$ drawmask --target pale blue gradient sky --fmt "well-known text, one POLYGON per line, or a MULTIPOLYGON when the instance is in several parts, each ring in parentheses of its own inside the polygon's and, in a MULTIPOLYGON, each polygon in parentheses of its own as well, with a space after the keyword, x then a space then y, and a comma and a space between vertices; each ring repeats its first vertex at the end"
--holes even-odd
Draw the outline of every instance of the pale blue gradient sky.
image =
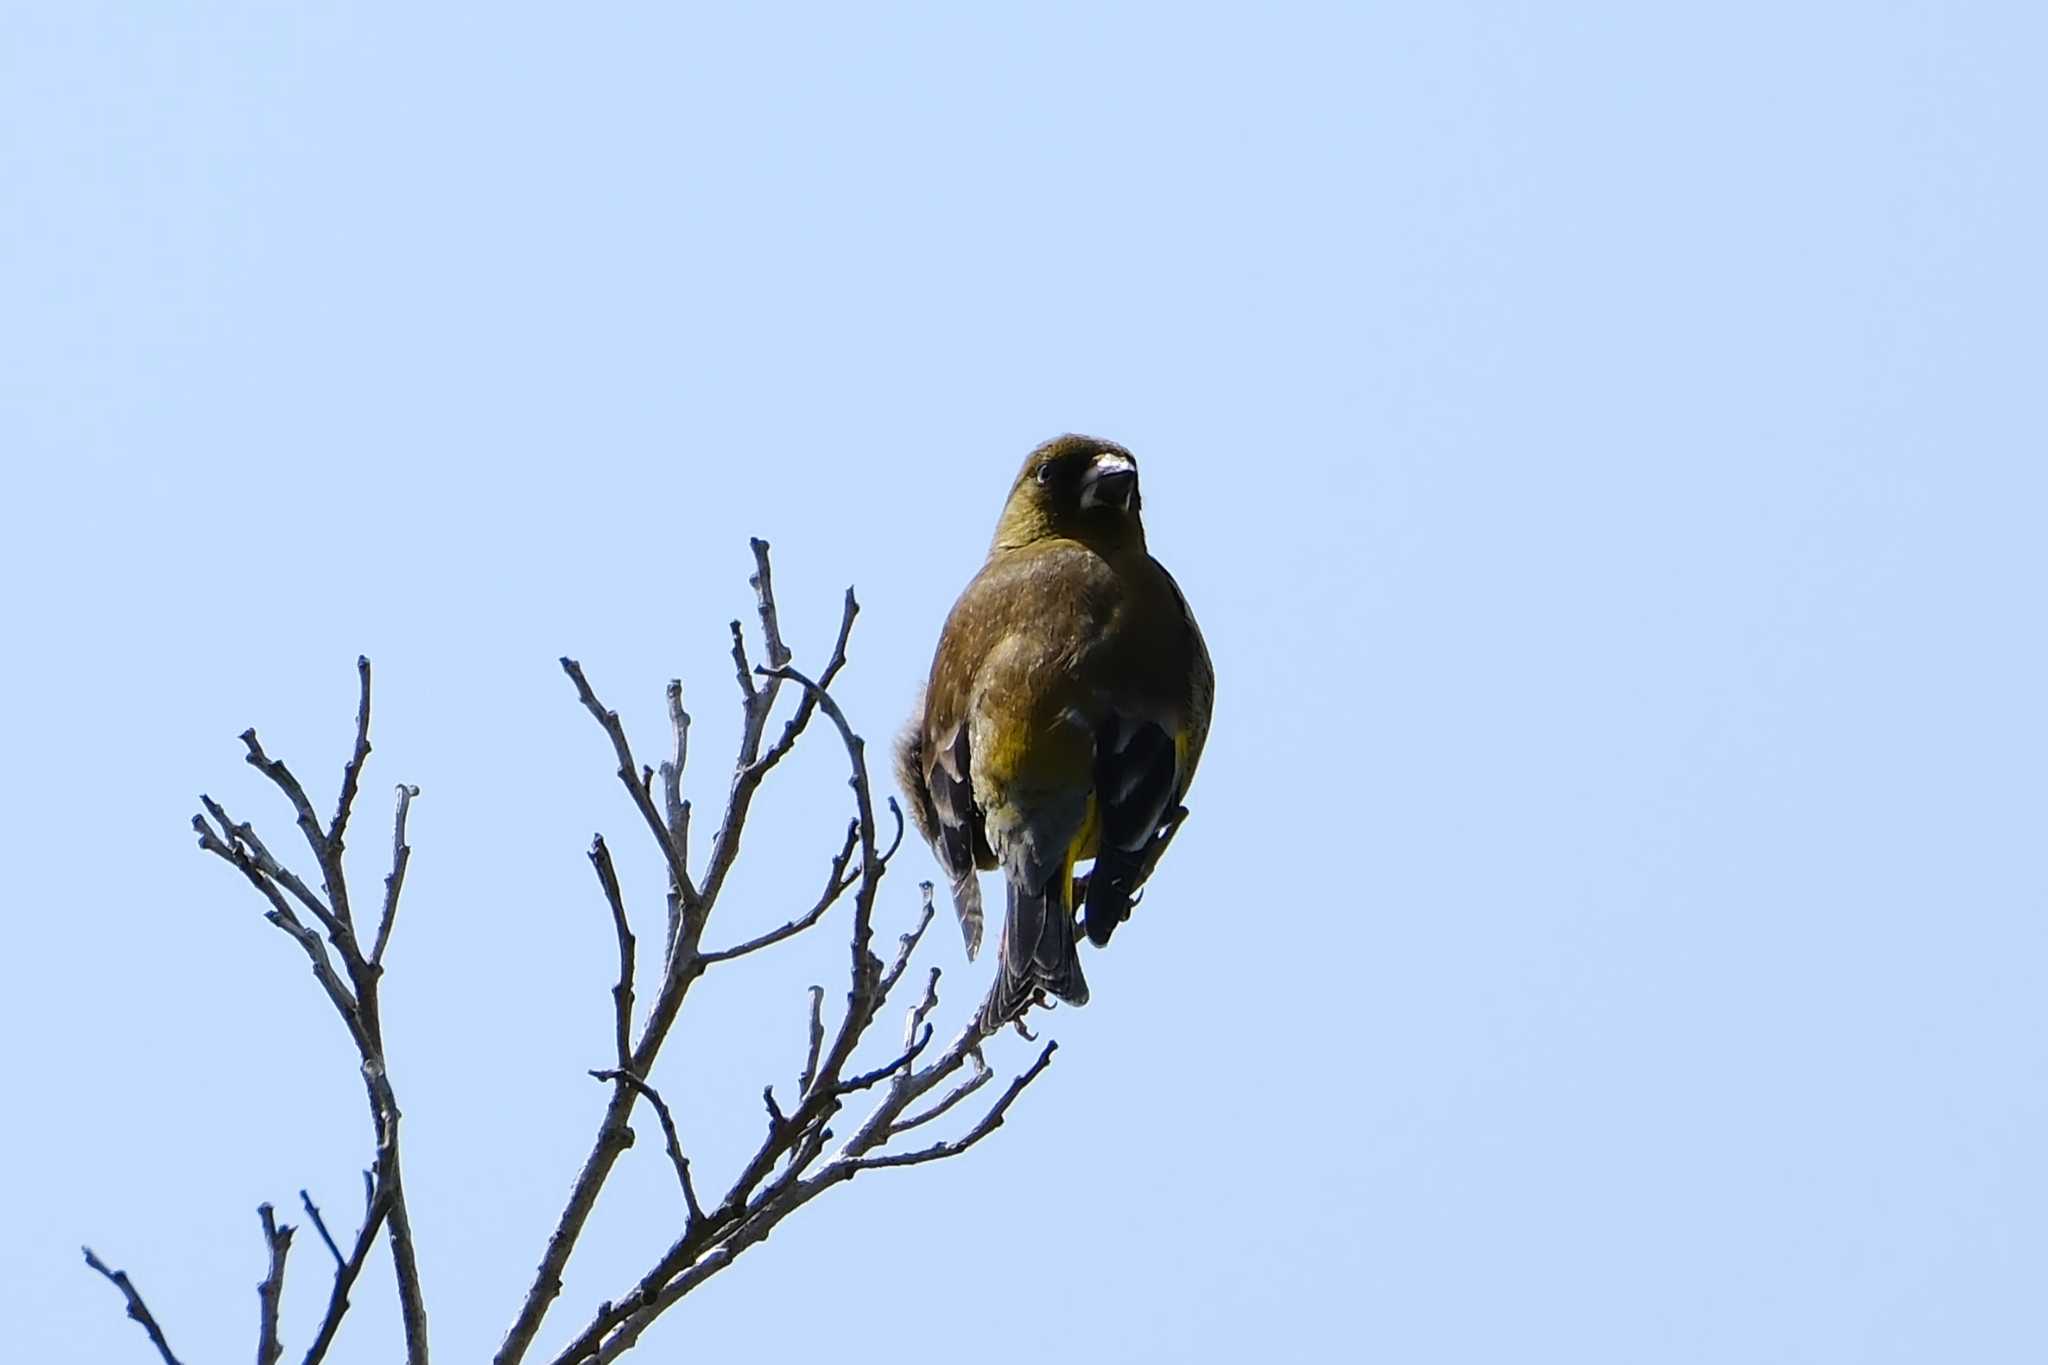
MULTIPOLYGON (((650 910, 659 876, 554 658, 575 653, 652 750, 667 676, 684 675, 698 720, 695 792, 714 799, 735 723, 723 622, 745 609, 746 535, 770 537, 798 661, 819 660, 848 580, 867 603, 842 699, 876 746, 896 728, 1023 449, 1065 428, 1123 439, 1143 460, 1152 540, 1202 617, 1222 687, 1193 819, 1133 922, 1089 968, 1097 1003, 1051 1023, 1064 1049, 1007 1127, 967 1161, 838 1190, 690 1302, 650 1339, 656 1355, 897 1361, 906 1314, 920 1355, 988 1361, 2022 1362, 2048 1359, 2048 876, 2044 506, 2044 22, 2035 6, 1364 6, 1239 14, 1182 7, 832 7, 678 18, 674 8, 14 6, 0 15, 0 555, 12 744, 0 801, 12 974, 0 1001, 10 1071, 0 1295, 20 1359, 143 1362, 148 1347, 77 1244, 132 1270, 189 1362, 241 1358, 252 1346, 259 1200, 349 1207, 368 1141, 346 1043, 292 948, 186 829, 200 789, 287 833, 233 738, 248 723, 330 794, 363 650, 379 666, 380 706, 356 875, 373 885, 390 783, 424 786, 386 1007, 421 1252, 442 1360, 483 1359, 508 1320, 602 1102, 612 941, 582 850, 602 827, 650 910)), ((706 982, 660 1074, 708 1185, 756 1140, 759 1084, 794 1069, 806 983, 837 980, 842 944, 825 940, 706 982)), ((822 744, 764 799, 722 930, 754 932, 811 895, 846 793, 822 744)), ((625 1286, 675 1226, 669 1172, 652 1146, 631 1157, 572 1272, 555 1334, 625 1286)), ((380 1255, 338 1359, 390 1360, 392 1317, 380 1255)), ((304 1349, 321 1252, 308 1235, 287 1294, 287 1348, 304 1349)), ((883 904, 885 934, 914 913, 918 850, 883 904)), ((937 938, 956 1013, 985 980, 937 938)))

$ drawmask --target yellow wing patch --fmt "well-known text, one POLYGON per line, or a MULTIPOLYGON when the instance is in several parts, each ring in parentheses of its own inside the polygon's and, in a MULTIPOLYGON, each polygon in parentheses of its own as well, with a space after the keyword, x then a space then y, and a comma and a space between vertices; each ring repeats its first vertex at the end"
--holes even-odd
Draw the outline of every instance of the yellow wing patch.
POLYGON ((1071 917, 1072 910, 1073 869, 1078 862, 1096 857, 1098 849, 1100 822, 1096 796, 1092 791, 1088 798, 1084 819, 1074 838, 1070 843, 1065 857, 1061 880, 1063 907, 1071 917))

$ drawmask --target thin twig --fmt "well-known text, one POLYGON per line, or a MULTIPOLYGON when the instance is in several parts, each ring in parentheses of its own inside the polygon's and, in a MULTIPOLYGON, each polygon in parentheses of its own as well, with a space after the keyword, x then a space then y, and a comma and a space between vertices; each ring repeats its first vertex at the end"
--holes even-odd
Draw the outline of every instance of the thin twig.
POLYGON ((340 940, 353 938, 353 921, 338 849, 330 840, 317 818, 302 784, 281 760, 272 759, 264 752, 254 728, 244 730, 241 737, 247 749, 246 760, 269 778, 293 805, 298 825, 321 873, 333 919, 339 927, 329 926, 330 935, 340 940))
MULTIPOLYGON (((931 881, 920 882, 922 901, 920 917, 913 929, 899 937, 899 950, 896 958, 881 980, 881 994, 886 997, 904 973, 925 932, 935 917, 931 881)), ((935 988, 939 969, 934 967, 932 971, 932 984, 935 988)))
POLYGON ((406 839, 406 826, 411 801, 421 793, 417 785, 399 784, 396 789, 396 807, 394 819, 392 869, 384 879, 385 895, 372 953, 369 960, 372 965, 380 967, 390 937, 411 851, 406 839))
POLYGON ((937 987, 941 976, 941 969, 934 965, 929 971, 926 990, 919 1003, 908 1012, 905 1029, 905 1045, 908 1046, 930 1014, 936 1010, 939 1000, 937 987))
POLYGON ((87 1265, 109 1280, 123 1295, 126 1302, 128 1316, 140 1324, 159 1353, 165 1365, 180 1365, 163 1333, 125 1271, 113 1270, 98 1258, 90 1247, 83 1247, 83 1252, 87 1265))
POLYGON ((858 820, 850 821, 843 847, 831 862, 825 887, 818 900, 805 914, 761 935, 729 948, 701 954, 699 960, 706 964, 728 961, 767 948, 791 938, 815 925, 851 886, 857 882, 858 876, 849 877, 844 873, 859 838, 860 828, 858 820))
POLYGON ((693 1182, 690 1163, 682 1151, 677 1129, 669 1108, 656 1089, 626 1069, 610 1069, 590 1071, 594 1078, 626 1085, 648 1101, 655 1110, 664 1136, 665 1146, 685 1201, 690 1225, 700 1224, 704 1216, 693 1182))
POLYGON ((630 1030, 634 990, 635 939, 630 929, 611 855, 602 835, 595 835, 589 854, 610 909, 617 939, 619 963, 619 979, 613 990, 615 1009, 615 1044, 618 1069, 629 1072, 631 1061, 630 1030))
POLYGON ((371 707, 371 665, 366 656, 359 656, 357 662, 359 678, 359 703, 354 748, 351 756, 345 766, 337 806, 326 835, 327 843, 338 851, 343 848, 346 829, 358 787, 361 772, 371 749, 369 734, 371 707))
MULTIPOLYGON (((688 862, 690 803, 681 796, 681 783, 687 759, 690 717, 683 705, 683 686, 680 679, 671 679, 667 685, 666 698, 672 733, 672 754, 661 765, 665 812, 670 839, 679 859, 686 867, 688 862)), ((667 951, 672 953, 681 931, 682 898, 678 896, 671 908, 667 936, 667 951)))
POLYGON ((200 799, 204 808, 221 825, 221 837, 232 846, 237 856, 228 858, 232 862, 246 862, 290 893, 321 925, 338 950, 354 942, 352 930, 295 874, 275 857, 249 824, 231 822, 223 807, 202 793, 200 799))
POLYGON ((283 1352, 279 1336, 279 1308, 286 1262, 294 1231, 291 1226, 276 1223, 272 1204, 264 1203, 259 1206, 259 1216, 269 1254, 269 1262, 265 1277, 259 1284, 259 1342, 257 1352, 258 1365, 274 1365, 283 1352))
POLYGON ((662 850, 674 884, 679 888, 686 906, 694 904, 697 896, 679 849, 653 803, 647 786, 640 780, 629 742, 618 714, 601 705, 578 662, 565 656, 559 662, 576 687, 579 699, 598 721, 611 740, 618 763, 618 775, 662 850))
POLYGON ((991 1080, 995 1073, 984 1063, 979 1063, 974 1073, 928 1109, 890 1124, 888 1131, 891 1137, 929 1123, 944 1115, 991 1080))
POLYGON ((822 986, 812 985, 808 991, 810 998, 807 1056, 800 1077, 798 1090, 800 1094, 808 1094, 814 1082, 824 1037, 822 1010, 825 991, 822 986))
POLYGON ((1035 1062, 1015 1079, 980 1121, 962 1137, 908 1153, 889 1153, 858 1158, 853 1163, 856 1169, 876 1169, 913 1165, 957 1155, 974 1146, 1003 1123, 1008 1110, 1018 1096, 1049 1064, 1058 1044, 1056 1039, 1048 1042, 1035 1062))
POLYGON ((908 1070, 929 1043, 933 1034, 932 1026, 926 1025, 902 1054, 882 1067, 837 1082, 837 1088, 840 1094, 849 1094, 870 1088, 881 1081, 908 1070))
POLYGON ((346 1260, 331 1234, 318 1207, 311 1199, 308 1190, 300 1189, 300 1194, 303 1207, 319 1235, 331 1254, 338 1270, 346 1265, 346 1260))
MULTIPOLYGON (((850 585, 845 592, 841 619, 833 650, 816 684, 820 688, 829 688, 847 662, 846 650, 860 606, 850 585)), ((771 768, 787 754, 807 726, 816 706, 815 698, 807 691, 776 742, 758 762, 763 770, 771 768)))
MULTIPOLYGON (((195 816, 193 822, 201 848, 216 855, 237 869, 272 905, 265 917, 299 943, 311 963, 315 975, 360 1050, 367 1042, 361 1034, 356 999, 334 970, 327 948, 318 935, 298 919, 274 882, 256 864, 239 839, 231 844, 211 830, 203 817, 195 816)), ((226 824, 218 806, 203 796, 202 801, 226 824)))
POLYGON ((366 1170, 364 1174, 366 1203, 363 1223, 349 1256, 340 1262, 333 1279, 328 1305, 314 1339, 304 1359, 304 1365, 320 1365, 329 1349, 350 1306, 349 1294, 366 1262, 384 1222, 389 1202, 381 1197, 372 1173, 366 1170))

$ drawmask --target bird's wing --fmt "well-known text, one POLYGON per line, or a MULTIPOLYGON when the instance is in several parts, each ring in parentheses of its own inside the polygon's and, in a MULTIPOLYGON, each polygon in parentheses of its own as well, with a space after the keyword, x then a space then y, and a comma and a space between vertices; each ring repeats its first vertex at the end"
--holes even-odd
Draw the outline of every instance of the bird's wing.
POLYGON ((1095 783, 1100 817, 1099 848, 1134 852, 1142 849, 1159 827, 1178 793, 1181 744, 1158 722, 1112 713, 1096 735, 1095 783))
POLYGON ((1138 893, 1186 810, 1181 807, 1204 744, 1213 697, 1213 670, 1199 629, 1171 574, 1147 556, 1127 571, 1135 609, 1118 672, 1126 681, 1097 730, 1094 782, 1101 814, 1097 859, 1088 879, 1086 926, 1091 940, 1100 947, 1128 914, 1138 893))
POLYGON ((1088 878, 1085 917, 1089 939, 1099 947, 1107 943, 1116 926, 1128 917, 1135 898, 1182 812, 1177 800, 1184 789, 1189 737, 1185 729, 1173 734, 1157 721, 1112 714, 1097 734, 1095 777, 1099 819, 1096 862, 1088 878))
POLYGON ((934 850, 948 876, 968 958, 974 959, 982 938, 983 908, 977 875, 978 816, 972 792, 968 726, 956 722, 927 749, 923 774, 929 798, 933 828, 929 832, 934 850))

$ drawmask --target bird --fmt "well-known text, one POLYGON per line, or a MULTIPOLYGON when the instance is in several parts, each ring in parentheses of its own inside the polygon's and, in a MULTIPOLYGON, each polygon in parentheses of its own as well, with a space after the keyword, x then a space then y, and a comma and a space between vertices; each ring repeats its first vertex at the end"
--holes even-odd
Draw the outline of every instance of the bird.
POLYGON ((984 914, 978 871, 1001 869, 1007 895, 996 979, 979 1018, 984 1034, 1019 1020, 1045 993, 1078 1007, 1090 997, 1077 945, 1077 905, 1091 944, 1103 947, 1136 902, 1143 884, 1187 813, 1183 803, 1206 741, 1214 693, 1213 667, 1202 634, 1176 581, 1146 550, 1137 461, 1128 449, 1106 439, 1067 433, 1033 448, 1010 486, 986 560, 956 601, 943 627, 919 706, 896 745, 896 769, 917 827, 946 873, 970 961, 980 947, 984 914), (1093 859, 1091 871, 1077 882, 1076 864, 1093 859))

